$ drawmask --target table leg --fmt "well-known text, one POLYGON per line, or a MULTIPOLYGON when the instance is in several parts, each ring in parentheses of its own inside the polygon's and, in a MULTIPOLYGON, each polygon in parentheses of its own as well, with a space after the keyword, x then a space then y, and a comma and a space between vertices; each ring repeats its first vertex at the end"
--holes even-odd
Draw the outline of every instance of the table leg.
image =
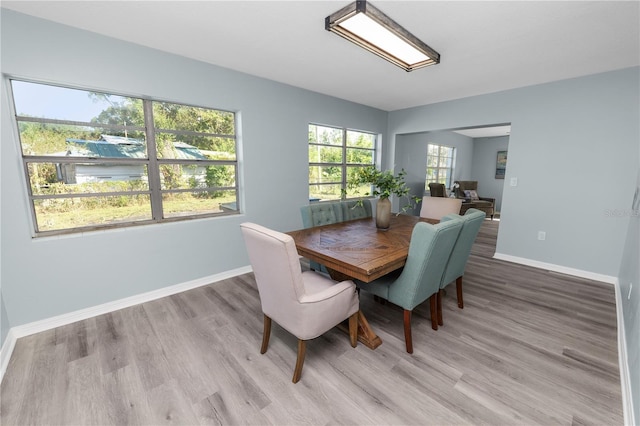
MULTIPOLYGON (((358 341, 373 350, 382 344, 382 341, 373 330, 361 310, 358 313, 358 341)), ((340 272, 328 269, 332 279, 339 281, 350 280, 351 278, 340 272)), ((348 332, 348 328, 341 324, 340 328, 348 332)))
POLYGON ((362 311, 358 311, 358 340, 366 346, 373 350, 382 344, 382 340, 376 334, 370 326, 367 320, 362 311))

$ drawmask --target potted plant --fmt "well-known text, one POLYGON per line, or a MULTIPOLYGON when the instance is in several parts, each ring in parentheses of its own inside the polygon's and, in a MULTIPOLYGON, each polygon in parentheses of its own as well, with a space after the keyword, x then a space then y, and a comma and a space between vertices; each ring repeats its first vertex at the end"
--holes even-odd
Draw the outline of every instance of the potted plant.
MULTIPOLYGON (((372 185, 373 191, 364 193, 365 197, 371 195, 378 198, 376 209, 376 226, 381 229, 388 229, 390 223, 391 213, 391 202, 388 198, 392 195, 399 197, 408 197, 409 203, 401 208, 403 213, 421 199, 409 194, 410 190, 405 181, 406 171, 403 169, 395 176, 391 170, 380 171, 373 166, 368 167, 359 169, 354 175, 350 177, 347 185, 349 189, 356 189, 356 193, 358 193, 357 189, 363 185, 372 185)), ((343 191, 343 197, 346 197, 346 191, 343 191)))

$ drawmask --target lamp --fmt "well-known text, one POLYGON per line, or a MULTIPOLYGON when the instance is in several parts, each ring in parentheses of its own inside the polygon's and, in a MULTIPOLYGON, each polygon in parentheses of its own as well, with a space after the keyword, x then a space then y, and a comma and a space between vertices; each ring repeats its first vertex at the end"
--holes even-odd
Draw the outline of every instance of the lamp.
POLYGON ((440 54, 431 48, 383 13, 365 0, 359 0, 354 2, 325 18, 325 29, 335 33, 348 40, 408 71, 440 63, 440 54))

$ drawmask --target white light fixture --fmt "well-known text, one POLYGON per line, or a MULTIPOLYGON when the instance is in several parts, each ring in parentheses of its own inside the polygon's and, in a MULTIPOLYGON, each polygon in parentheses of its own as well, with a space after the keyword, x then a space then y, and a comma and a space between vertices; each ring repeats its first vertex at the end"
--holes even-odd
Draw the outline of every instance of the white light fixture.
POLYGON ((421 41, 379 10, 364 0, 358 0, 325 18, 325 29, 335 33, 406 70, 410 71, 440 62, 440 54, 421 41))

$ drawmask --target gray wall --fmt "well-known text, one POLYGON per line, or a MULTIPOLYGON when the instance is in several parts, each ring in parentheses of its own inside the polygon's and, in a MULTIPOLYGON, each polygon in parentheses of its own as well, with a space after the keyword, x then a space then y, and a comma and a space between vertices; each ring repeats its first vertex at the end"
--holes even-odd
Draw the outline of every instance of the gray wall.
MULTIPOLYGON (((450 131, 437 131, 421 133, 396 135, 394 171, 404 168, 407 172, 406 180, 413 194, 422 197, 425 191, 427 145, 430 143, 448 146, 456 148, 456 161, 454 173, 454 180, 462 180, 471 179, 471 173, 474 154, 473 139, 450 131)), ((410 212, 416 215, 420 213, 421 202, 410 212)), ((405 204, 394 199, 394 203, 398 203, 398 208, 405 204)))
POLYGON ((8 332, 11 327, 7 314, 4 302, 4 297, 3 299, 2 294, 0 291, 0 348, 5 340, 7 336, 8 332))
MULTIPOLYGON (((395 153, 395 135, 435 130, 476 126, 494 123, 512 123, 506 181, 513 177, 518 177, 518 187, 504 186, 501 225, 497 249, 499 253, 609 276, 617 276, 629 218, 612 217, 607 211, 627 205, 626 197, 633 189, 638 161, 639 141, 638 112, 638 67, 458 100, 391 112, 389 116, 390 152, 395 153), (543 242, 536 239, 538 230, 546 231, 547 239, 543 242)), ((395 158, 386 158, 387 164, 393 165, 395 158)))
POLYGON ((12 76, 218 108, 239 112, 241 199, 245 214, 60 237, 33 238, 15 127, 10 115, 6 81, 2 80, 1 229, 3 313, 13 327, 245 266, 249 263, 239 229, 240 222, 252 221, 280 230, 291 230, 303 227, 298 207, 308 202, 308 123, 312 122, 343 126, 386 134, 387 113, 382 111, 262 79, 8 11, 3 9, 1 17, 1 64, 3 73, 12 76))
MULTIPOLYGON (((407 181, 413 194, 419 195, 424 191, 426 165, 427 145, 430 143, 448 146, 456 148, 456 160, 454 174, 454 180, 478 180, 479 195, 485 197, 492 197, 496 199, 496 212, 501 209, 504 179, 495 179, 495 171, 497 150, 508 150, 509 137, 472 138, 450 131, 444 130, 442 131, 426 132, 396 135, 395 146, 394 169, 399 170, 403 168, 407 171, 407 181)), ((414 208, 412 212, 417 215, 420 210, 420 204, 414 208)), ((407 203, 400 202, 398 207, 402 206, 407 203)))
POLYGON ((473 160, 471 174, 471 180, 478 180, 478 194, 483 197, 491 197, 496 199, 495 210, 500 213, 502 202, 503 186, 509 182, 504 179, 495 179, 495 172, 497 151, 508 150, 509 136, 498 137, 478 138, 473 139, 473 160))
MULTIPOLYGON (((636 175, 640 162, 640 128, 637 123, 640 112, 640 67, 627 69, 392 112, 389 116, 390 144, 397 143, 397 135, 441 129, 450 129, 496 123, 512 123, 505 183, 512 177, 518 177, 518 187, 504 186, 502 216, 497 245, 498 253, 612 277, 619 277, 619 289, 623 301, 621 309, 625 328, 636 421, 640 418, 638 382, 640 376, 638 338, 640 334, 638 267, 638 247, 639 241, 637 216, 617 212, 629 212, 630 198, 638 184, 636 175), (539 230, 547 231, 547 241, 537 241, 536 236, 539 230), (627 299, 632 282, 633 290, 627 299)), ((386 158, 387 164, 393 164, 393 158, 386 158)))

